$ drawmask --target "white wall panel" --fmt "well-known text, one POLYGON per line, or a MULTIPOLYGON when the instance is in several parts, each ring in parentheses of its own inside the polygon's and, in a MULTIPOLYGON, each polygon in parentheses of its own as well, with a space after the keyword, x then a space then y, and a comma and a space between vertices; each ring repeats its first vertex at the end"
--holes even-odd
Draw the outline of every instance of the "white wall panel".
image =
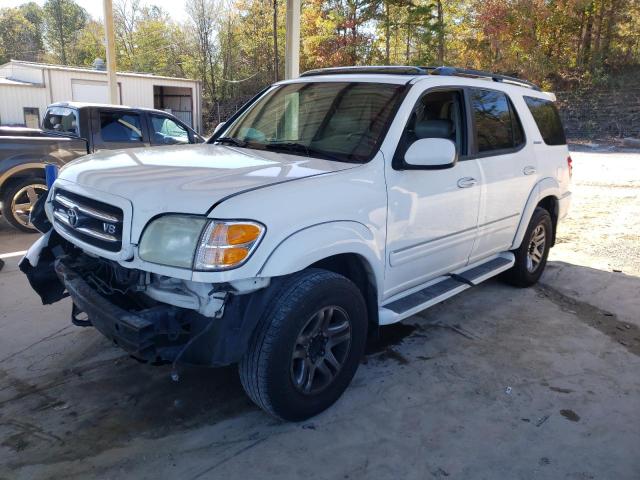
POLYGON ((21 86, 9 86, 0 84, 0 125, 20 125, 24 123, 23 107, 27 107, 38 108, 41 120, 47 107, 46 89, 41 87, 21 86))

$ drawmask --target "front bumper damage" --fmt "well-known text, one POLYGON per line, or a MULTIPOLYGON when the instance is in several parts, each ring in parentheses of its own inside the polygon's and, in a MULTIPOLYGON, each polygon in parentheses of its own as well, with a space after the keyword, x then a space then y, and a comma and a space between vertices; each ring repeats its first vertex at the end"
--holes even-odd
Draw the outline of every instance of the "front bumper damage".
POLYGON ((55 263, 55 272, 74 303, 72 320, 78 322, 78 313, 85 313, 89 319, 85 325, 92 325, 105 336, 136 358, 158 362, 175 360, 177 354, 176 350, 186 344, 184 336, 188 333, 184 323, 180 321, 180 309, 167 305, 160 305, 136 311, 128 311, 109 301, 93 289, 73 268, 67 259, 58 259, 55 263))
POLYGON ((20 268, 27 276, 32 287, 40 296, 44 304, 54 303, 69 295, 73 303, 72 322, 80 326, 93 326, 102 334, 136 359, 156 364, 176 362, 195 365, 220 366, 237 362, 243 356, 270 289, 265 288, 245 295, 237 294, 230 285, 213 285, 211 290, 224 297, 220 302, 222 307, 214 315, 206 316, 193 309, 163 303, 144 293, 148 286, 144 284, 145 272, 126 269, 113 262, 89 256, 59 236, 54 230, 49 230, 30 250, 20 264, 20 268), (106 289, 94 272, 103 272, 102 277, 108 281, 125 276, 131 284, 106 289), (87 320, 81 320, 81 313, 86 314, 87 320))

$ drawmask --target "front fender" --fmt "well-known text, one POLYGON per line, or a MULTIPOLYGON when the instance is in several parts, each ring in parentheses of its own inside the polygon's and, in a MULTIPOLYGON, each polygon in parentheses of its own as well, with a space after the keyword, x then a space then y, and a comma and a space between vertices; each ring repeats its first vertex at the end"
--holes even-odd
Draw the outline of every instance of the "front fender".
POLYGON ((302 270, 319 261, 332 256, 342 254, 357 254, 364 258, 368 263, 375 276, 376 286, 381 286, 384 273, 384 248, 377 245, 374 235, 369 228, 359 222, 346 220, 321 223, 307 227, 292 234, 280 242, 267 259, 259 271, 259 276, 272 277, 286 275, 302 270))
POLYGON ((529 196, 521 217, 520 222, 512 243, 511 249, 517 249, 521 244, 534 211, 539 202, 545 197, 552 196, 558 199, 562 196, 562 193, 559 184, 555 178, 547 177, 539 181, 533 188, 529 196))

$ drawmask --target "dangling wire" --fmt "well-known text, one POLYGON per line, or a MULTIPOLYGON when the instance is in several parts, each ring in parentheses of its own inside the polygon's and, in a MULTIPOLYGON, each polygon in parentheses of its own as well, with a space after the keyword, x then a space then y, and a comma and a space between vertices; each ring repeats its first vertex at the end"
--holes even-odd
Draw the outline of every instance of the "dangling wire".
POLYGON ((172 363, 172 370, 170 376, 173 382, 177 382, 180 380, 180 376, 177 370, 177 363, 182 356, 193 343, 207 332, 209 331, 211 327, 214 323, 218 315, 223 309, 229 297, 229 293, 227 292, 224 297, 223 302, 219 309, 214 313, 213 317, 207 326, 201 331, 190 339, 184 346, 180 351, 172 363))

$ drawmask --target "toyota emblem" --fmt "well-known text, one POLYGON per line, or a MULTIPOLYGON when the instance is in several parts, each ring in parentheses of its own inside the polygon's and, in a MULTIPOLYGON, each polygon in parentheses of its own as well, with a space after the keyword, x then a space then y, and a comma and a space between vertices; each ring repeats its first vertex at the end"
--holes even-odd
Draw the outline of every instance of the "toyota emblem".
POLYGON ((75 227, 77 226, 79 220, 78 215, 77 209, 73 208, 67 210, 67 215, 70 226, 75 227))

